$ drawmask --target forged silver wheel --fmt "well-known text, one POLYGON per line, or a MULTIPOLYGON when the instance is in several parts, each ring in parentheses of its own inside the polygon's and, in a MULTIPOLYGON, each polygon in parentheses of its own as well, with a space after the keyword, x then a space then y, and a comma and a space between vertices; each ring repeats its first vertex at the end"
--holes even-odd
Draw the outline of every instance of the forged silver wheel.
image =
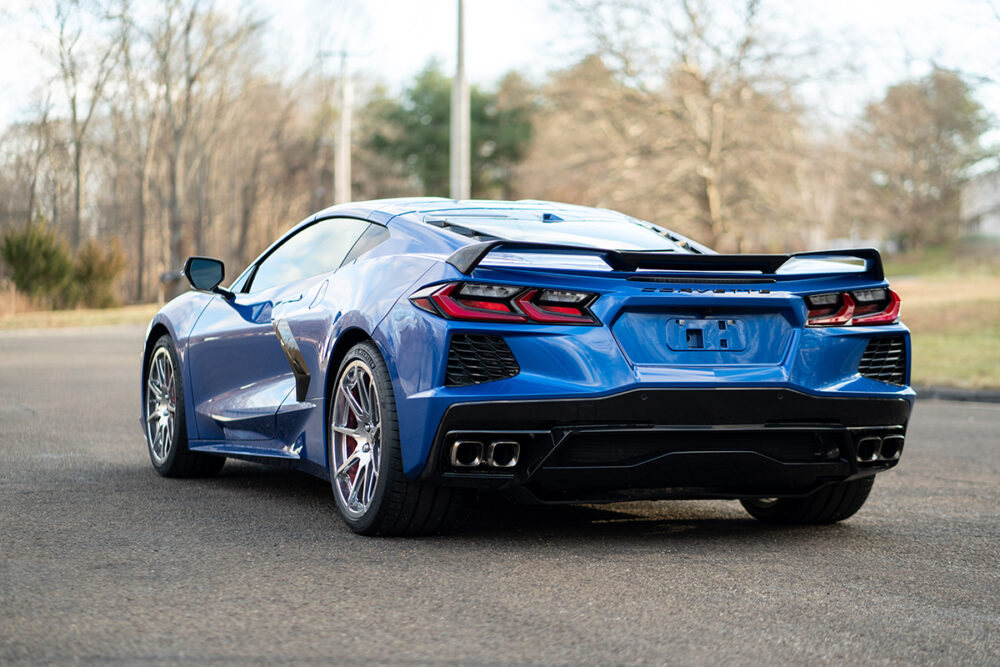
POLYGON ((146 390, 146 424, 147 440, 151 455, 156 464, 161 465, 166 461, 174 440, 176 411, 177 407, 174 368, 168 349, 160 346, 155 352, 150 364, 146 390))
POLYGON ((333 458, 332 464, 333 485, 339 502, 345 513, 354 518, 362 517, 369 509, 375 496, 381 463, 381 418, 380 403, 371 368, 362 360, 354 359, 343 371, 338 380, 332 410, 330 439, 333 458))

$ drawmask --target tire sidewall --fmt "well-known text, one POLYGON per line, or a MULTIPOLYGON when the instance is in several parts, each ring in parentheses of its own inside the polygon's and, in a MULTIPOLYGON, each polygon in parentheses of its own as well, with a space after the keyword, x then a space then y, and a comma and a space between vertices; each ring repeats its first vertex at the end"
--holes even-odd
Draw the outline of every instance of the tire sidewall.
POLYGON ((351 348, 340 364, 328 398, 326 426, 328 463, 331 487, 341 517, 355 532, 364 533, 369 532, 378 520, 392 476, 390 467, 394 457, 390 455, 390 449, 399 449, 398 427, 395 417, 395 410, 387 409, 395 403, 387 366, 374 344, 363 342, 351 348), (378 469, 379 473, 372 501, 367 511, 361 517, 352 517, 346 510, 341 499, 334 476, 334 438, 331 429, 335 399, 342 377, 348 365, 355 360, 363 361, 371 371, 378 395, 379 409, 379 421, 381 426, 378 469))
POLYGON ((142 399, 143 403, 144 431, 147 448, 147 453, 155 470, 162 475, 166 475, 174 469, 175 461, 180 450, 186 446, 186 424, 185 420, 183 383, 180 373, 180 364, 175 348, 171 339, 168 335, 163 335, 156 343, 150 353, 144 376, 142 399), (175 412, 175 418, 174 431, 168 454, 162 463, 158 463, 153 455, 148 429, 148 384, 152 363, 157 353, 160 348, 166 349, 167 353, 172 365, 172 374, 177 402, 175 412))

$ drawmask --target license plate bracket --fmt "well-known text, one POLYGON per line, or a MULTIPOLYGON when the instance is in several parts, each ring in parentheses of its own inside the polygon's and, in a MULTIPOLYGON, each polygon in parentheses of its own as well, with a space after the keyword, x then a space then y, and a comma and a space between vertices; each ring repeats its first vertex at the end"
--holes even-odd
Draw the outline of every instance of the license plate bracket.
POLYGON ((667 321, 667 345, 673 351, 745 351, 745 340, 743 322, 737 319, 725 318, 699 319, 675 318, 667 321))

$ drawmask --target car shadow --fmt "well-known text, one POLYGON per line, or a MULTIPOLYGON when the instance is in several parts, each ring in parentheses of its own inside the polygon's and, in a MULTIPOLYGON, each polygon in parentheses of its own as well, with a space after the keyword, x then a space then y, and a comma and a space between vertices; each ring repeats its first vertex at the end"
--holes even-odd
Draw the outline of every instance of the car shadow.
MULTIPOLYGON (((734 501, 640 501, 600 505, 516 505, 498 496, 488 495, 469 499, 464 508, 461 520, 452 533, 423 539, 457 541, 500 539, 507 543, 588 539, 611 539, 622 542, 669 540, 677 543, 690 540, 710 540, 714 543, 731 543, 746 547, 757 541, 764 543, 810 540, 833 531, 866 531, 849 523, 830 526, 785 526, 765 524, 752 518, 734 501)), ((248 494, 261 494, 293 511, 292 516, 301 515, 304 525, 315 526, 317 512, 329 512, 332 520, 336 512, 329 483, 304 473, 242 462, 229 462, 218 477, 209 480, 213 486, 248 494)), ((349 534, 341 521, 331 520, 337 535, 349 534)))
POLYGON ((818 531, 830 530, 830 526, 784 526, 761 523, 745 513, 736 501, 717 500, 711 501, 666 500, 654 501, 639 501, 597 505, 556 505, 528 506, 511 504, 501 499, 491 499, 483 506, 473 505, 468 511, 462 526, 462 534, 513 539, 549 540, 587 536, 620 540, 647 540, 661 538, 677 541, 694 539, 733 540, 745 545, 748 538, 761 537, 769 541, 778 536, 789 538, 810 537, 818 531))

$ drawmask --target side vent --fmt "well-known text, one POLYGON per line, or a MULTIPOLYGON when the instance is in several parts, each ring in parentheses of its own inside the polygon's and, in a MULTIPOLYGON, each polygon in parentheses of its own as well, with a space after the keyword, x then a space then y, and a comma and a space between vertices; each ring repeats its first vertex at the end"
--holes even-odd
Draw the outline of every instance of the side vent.
POLYGON ((861 375, 882 382, 899 385, 905 384, 905 377, 907 361, 905 339, 900 336, 874 338, 870 340, 863 354, 858 370, 861 375))
POLYGON ((472 334, 458 334, 452 338, 448 353, 446 376, 446 386, 462 386, 476 384, 509 378, 517 375, 521 370, 505 340, 499 336, 472 334))

